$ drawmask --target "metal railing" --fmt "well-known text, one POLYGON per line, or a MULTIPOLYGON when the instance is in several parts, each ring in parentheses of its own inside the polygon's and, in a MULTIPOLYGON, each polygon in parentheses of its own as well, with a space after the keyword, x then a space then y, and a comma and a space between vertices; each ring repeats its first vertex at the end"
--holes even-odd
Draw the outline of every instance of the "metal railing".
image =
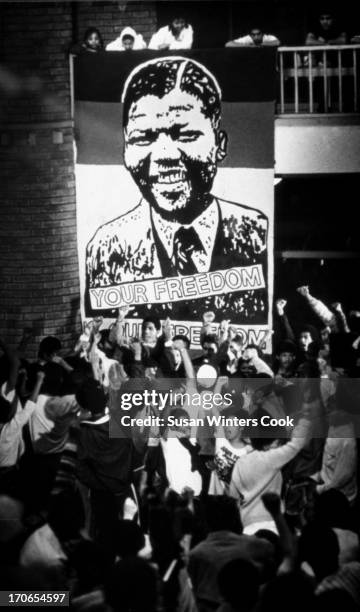
POLYGON ((341 113, 359 113, 359 91, 360 45, 333 45, 329 46, 318 46, 278 47, 279 98, 276 111, 280 114, 295 113, 299 114, 324 113, 336 112, 341 113))

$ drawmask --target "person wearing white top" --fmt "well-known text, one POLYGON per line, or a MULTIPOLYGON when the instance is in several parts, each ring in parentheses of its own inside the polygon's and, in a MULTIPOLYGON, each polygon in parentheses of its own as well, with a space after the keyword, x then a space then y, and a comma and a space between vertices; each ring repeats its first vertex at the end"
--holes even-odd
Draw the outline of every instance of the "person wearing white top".
POLYGON ((252 28, 249 34, 238 38, 228 42, 225 46, 228 47, 249 46, 253 47, 270 46, 280 46, 280 41, 276 36, 269 34, 264 34, 260 28, 254 27, 256 28, 252 28))
POLYGON ((181 49, 191 49, 193 42, 193 29, 191 25, 186 23, 185 19, 181 17, 174 18, 170 24, 159 29, 152 37, 149 44, 149 49, 157 50, 168 49, 172 50, 181 49))
POLYGON ((142 35, 137 33, 132 27, 125 27, 117 38, 106 46, 106 51, 120 51, 137 50, 141 50, 146 48, 146 44, 144 40, 142 35))

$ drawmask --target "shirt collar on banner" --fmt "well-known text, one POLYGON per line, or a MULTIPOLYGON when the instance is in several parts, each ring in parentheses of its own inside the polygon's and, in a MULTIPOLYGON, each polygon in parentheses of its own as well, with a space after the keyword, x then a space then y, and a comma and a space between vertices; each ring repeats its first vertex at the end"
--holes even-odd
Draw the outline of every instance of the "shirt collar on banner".
MULTIPOLYGON (((219 223, 219 210, 217 202, 214 197, 211 203, 202 214, 197 217, 190 225, 184 225, 185 228, 192 227, 196 232, 203 246, 203 252, 195 251, 193 256, 193 260, 198 272, 205 272, 209 271, 219 223)), ((165 221, 157 211, 151 208, 151 214, 154 227, 159 238, 165 249, 170 260, 174 261, 174 238, 177 231, 183 225, 177 222, 165 221)))

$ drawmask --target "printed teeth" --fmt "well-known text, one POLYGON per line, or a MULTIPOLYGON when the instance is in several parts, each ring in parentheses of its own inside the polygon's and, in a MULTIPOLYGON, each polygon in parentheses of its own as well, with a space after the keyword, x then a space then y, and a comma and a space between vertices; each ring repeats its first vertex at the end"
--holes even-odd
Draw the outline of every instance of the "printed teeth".
POLYGON ((158 184, 159 183, 163 183, 168 184, 180 182, 185 180, 185 176, 183 171, 179 171, 175 172, 168 172, 165 174, 160 174, 157 179, 158 184))

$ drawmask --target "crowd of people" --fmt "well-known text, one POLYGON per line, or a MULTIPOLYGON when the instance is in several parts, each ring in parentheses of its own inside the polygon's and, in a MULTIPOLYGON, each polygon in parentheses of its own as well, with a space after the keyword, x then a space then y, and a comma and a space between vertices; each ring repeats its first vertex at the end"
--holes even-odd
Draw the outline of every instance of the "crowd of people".
MULTIPOLYGON (((134 51, 148 48, 154 50, 166 50, 191 49, 193 45, 194 33, 192 25, 188 23, 184 17, 180 15, 174 17, 171 22, 154 33, 147 45, 142 35, 138 33, 131 27, 125 27, 116 39, 105 46, 100 31, 95 27, 91 27, 86 30, 82 44, 73 46, 71 52, 77 54, 84 52, 119 51, 134 51)), ((332 12, 319 12, 316 20, 305 37, 304 44, 309 46, 358 44, 360 40, 360 34, 349 35, 332 12)), ((278 37, 273 34, 265 33, 259 24, 254 24, 248 33, 226 43, 225 47, 250 47, 279 46, 281 43, 278 37)))
POLYGON ((129 337, 130 307, 122 307, 110 328, 99 318, 86 323, 73 351, 64 351, 58 338, 49 336, 41 340, 37 355, 31 361, 26 348, 32 336, 27 329, 16 351, 1 342, 0 455, 0 589, 70 591, 71 606, 78 610, 226 612, 280 609, 322 610, 334 601, 344 612, 360 609, 360 590, 357 449, 360 357, 360 311, 345 314, 339 302, 327 307, 304 286, 297 289, 304 302, 304 319, 317 317, 318 327, 305 323, 294 333, 286 313, 287 300, 277 299, 274 327, 260 345, 247 344, 242 332, 227 321, 216 321, 213 312, 203 313, 201 351, 193 348, 187 335, 175 334, 169 318, 162 323, 150 313, 141 324, 141 337, 129 337))

